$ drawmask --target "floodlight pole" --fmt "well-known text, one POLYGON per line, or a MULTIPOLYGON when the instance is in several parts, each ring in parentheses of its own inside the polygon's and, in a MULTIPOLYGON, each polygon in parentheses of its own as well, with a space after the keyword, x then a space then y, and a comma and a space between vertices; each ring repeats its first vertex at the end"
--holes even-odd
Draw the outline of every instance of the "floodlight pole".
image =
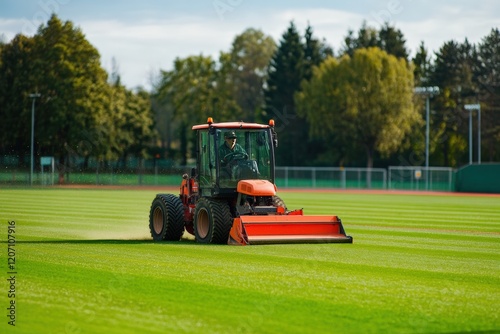
POLYGON ((435 86, 428 87, 415 87, 414 92, 417 94, 426 96, 426 134, 425 151, 426 185, 426 190, 428 190, 428 179, 429 157, 429 148, 430 126, 430 103, 429 99, 435 95, 439 93, 439 87, 435 86))
POLYGON ((480 104, 478 104, 478 142, 478 164, 481 164, 481 111, 480 104))
POLYGON ((472 131, 473 133, 472 126, 472 111, 474 110, 478 110, 478 123, 477 128, 478 126, 478 164, 481 164, 481 108, 479 103, 477 104, 468 104, 464 105, 464 108, 469 111, 469 164, 472 164, 473 157, 472 156, 472 131))
POLYGON ((469 110, 469 164, 472 164, 473 160, 472 143, 473 145, 472 136, 473 129, 472 124, 472 110, 469 110))
MULTIPOLYGON (((430 124, 430 110, 429 103, 430 105, 429 99, 429 95, 427 95, 426 98, 426 133, 425 152, 425 167, 428 168, 429 166, 429 150, 430 124)), ((426 177, 426 181, 427 183, 427 179, 426 177)))
POLYGON ((29 95, 30 98, 32 98, 32 102, 31 127, 31 135, 30 156, 30 184, 32 187, 33 183, 33 179, 34 161, 34 131, 35 111, 35 100, 41 96, 42 95, 38 93, 34 93, 29 95))

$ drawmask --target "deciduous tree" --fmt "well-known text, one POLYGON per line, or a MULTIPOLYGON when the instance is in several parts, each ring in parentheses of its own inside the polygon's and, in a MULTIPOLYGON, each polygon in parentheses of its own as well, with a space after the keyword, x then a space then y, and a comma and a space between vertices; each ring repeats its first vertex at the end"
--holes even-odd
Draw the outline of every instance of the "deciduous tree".
POLYGON ((267 70, 270 60, 276 49, 276 45, 272 37, 266 35, 260 30, 249 28, 239 35, 235 37, 230 50, 227 56, 221 55, 220 61, 221 65, 221 70, 218 77, 222 80, 226 80, 230 82, 225 88, 230 90, 235 100, 242 112, 241 119, 249 122, 262 121, 261 117, 264 106, 264 100, 263 87, 267 77, 267 70))
POLYGON ((91 150, 103 150, 102 146, 106 146, 106 140, 102 137, 106 124, 102 127, 104 121, 109 119, 104 117, 108 108, 109 86, 107 82, 107 74, 100 64, 100 56, 96 48, 89 43, 80 29, 74 26, 70 21, 62 22, 56 15, 52 15, 47 24, 40 27, 35 39, 37 57, 35 62, 36 84, 37 89, 42 95, 37 120, 38 140, 39 146, 57 157, 60 165, 60 179, 63 183, 64 170, 70 165, 72 155, 86 154, 91 150))
MULTIPOLYGON (((183 59, 177 58, 174 62, 174 68, 170 71, 162 71, 162 78, 156 96, 160 99, 167 101, 174 107, 174 116, 179 122, 178 130, 177 134, 179 139, 178 143, 180 147, 182 165, 186 165, 189 157, 190 143, 194 142, 194 136, 190 130, 191 125, 201 122, 205 122, 207 116, 211 116, 215 119, 222 118, 221 112, 230 112, 230 110, 224 109, 222 111, 215 108, 216 98, 215 94, 216 80, 216 64, 212 58, 200 55, 198 56, 191 56, 183 59)), ((194 145, 191 145, 191 150, 194 150, 194 145)))
MULTIPOLYGON (((29 154, 30 144, 31 116, 31 100, 28 94, 37 92, 37 87, 35 83, 36 76, 34 70, 35 48, 35 42, 33 38, 18 34, 11 42, 3 45, 0 57, 0 152, 7 154, 14 154, 23 160, 25 154, 29 154)), ((38 108, 41 99, 37 99, 37 106, 38 108)))
POLYGON ((346 55, 339 60, 330 57, 316 69, 311 80, 302 84, 302 91, 295 96, 299 112, 309 120, 311 133, 325 140, 335 139, 330 148, 344 147, 348 150, 356 150, 360 145, 366 151, 366 167, 372 167, 375 151, 385 156, 397 151, 403 140, 408 134, 413 124, 419 120, 419 116, 413 107, 413 70, 405 60, 396 58, 377 48, 355 50, 352 58, 346 55))

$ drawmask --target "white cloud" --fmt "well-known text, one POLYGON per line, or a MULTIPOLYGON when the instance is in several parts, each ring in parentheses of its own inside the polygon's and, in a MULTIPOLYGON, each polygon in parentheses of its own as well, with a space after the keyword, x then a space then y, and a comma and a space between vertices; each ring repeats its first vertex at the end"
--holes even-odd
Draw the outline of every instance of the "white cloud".
POLYGON ((309 21, 314 27, 319 26, 335 26, 340 25, 344 27, 349 25, 357 21, 362 21, 362 17, 361 15, 349 12, 325 8, 313 8, 307 9, 288 10, 276 13, 275 17, 279 19, 282 22, 289 22, 293 20, 298 23, 307 24, 309 21))
MULTIPOLYGON (((130 87, 141 85, 149 89, 148 77, 151 71, 168 70, 172 68, 173 61, 177 57, 183 58, 192 55, 209 55, 216 59, 221 51, 229 51, 234 38, 248 28, 256 28, 273 37, 277 44, 293 19, 299 32, 303 34, 307 25, 311 24, 316 38, 324 38, 337 52, 341 46, 349 28, 357 32, 364 19, 370 24, 379 27, 385 14, 403 33, 407 41, 407 47, 413 55, 422 39, 430 51, 437 51, 444 42, 452 39, 461 42, 467 37, 473 43, 477 43, 495 27, 499 26, 500 1, 484 0, 473 6, 467 5, 465 1, 459 0, 443 5, 436 3, 421 1, 399 0, 399 6, 390 7, 391 2, 397 4, 398 0, 386 0, 365 9, 353 4, 351 10, 339 10, 329 3, 325 2, 315 8, 294 8, 268 9, 259 7, 248 2, 243 2, 233 10, 226 12, 221 18, 211 5, 200 10, 178 12, 172 11, 154 16, 138 16, 132 21, 114 15, 112 19, 83 19, 61 16, 62 20, 71 20, 80 27, 87 38, 100 52, 103 66, 109 70, 111 66, 111 60, 114 56, 118 62, 123 82, 130 87)), ((27 19, 0 19, 0 32, 9 40, 19 33, 31 34, 35 32, 27 19)))
POLYGON ((363 21, 363 17, 358 14, 326 8, 311 8, 313 9, 288 10, 275 15, 280 23, 281 31, 280 35, 288 26, 290 21, 294 21, 300 34, 303 34, 309 23, 313 29, 314 37, 321 39, 325 38, 328 43, 337 50, 342 46, 343 39, 347 34, 348 29, 358 30, 363 21))
POLYGON ((7 40, 8 41, 9 41, 14 38, 14 36, 21 32, 21 28, 23 23, 22 20, 14 19, 4 19, 0 18, 0 35, 4 35, 7 40))
POLYGON ((432 13, 427 18, 419 20, 409 20, 399 21, 397 26, 403 33, 407 41, 407 45, 414 54, 421 41, 423 41, 429 51, 437 52, 444 43, 453 40, 461 43, 467 38, 470 43, 479 43, 486 36, 490 33, 492 28, 499 26, 500 20, 494 12, 490 13, 483 8, 479 7, 472 9, 465 10, 461 7, 446 5, 440 6, 436 5, 433 9, 432 13))
POLYGON ((117 60, 124 83, 130 86, 142 85, 149 88, 149 75, 151 71, 157 71, 161 68, 170 69, 176 57, 184 57, 202 54, 217 59, 220 51, 227 51, 235 35, 230 31, 220 29, 217 24, 212 23, 208 24, 203 19, 187 18, 167 21, 139 21, 132 24, 116 21, 90 21, 82 22, 81 26, 87 38, 100 52, 104 66, 108 69, 112 56, 117 60))

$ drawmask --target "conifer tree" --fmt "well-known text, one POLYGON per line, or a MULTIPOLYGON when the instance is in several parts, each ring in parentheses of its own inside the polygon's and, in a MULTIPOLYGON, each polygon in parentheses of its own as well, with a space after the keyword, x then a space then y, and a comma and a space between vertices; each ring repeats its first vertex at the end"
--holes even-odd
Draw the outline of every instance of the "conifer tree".
POLYGON ((281 147, 277 149, 276 158, 278 165, 299 165, 303 163, 306 149, 303 144, 306 139, 301 135, 304 125, 295 112, 294 95, 300 88, 300 84, 304 77, 304 48, 299 34, 293 22, 291 22, 287 30, 283 35, 277 50, 271 60, 268 72, 268 76, 267 87, 265 91, 266 109, 268 116, 275 119, 281 147))

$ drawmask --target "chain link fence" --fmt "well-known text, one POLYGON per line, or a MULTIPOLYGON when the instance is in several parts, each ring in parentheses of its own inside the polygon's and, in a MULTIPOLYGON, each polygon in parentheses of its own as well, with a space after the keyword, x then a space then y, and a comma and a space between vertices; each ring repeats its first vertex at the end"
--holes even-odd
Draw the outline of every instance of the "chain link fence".
POLYGON ((295 187, 308 188, 338 188, 345 189, 349 188, 364 189, 386 189, 386 170, 379 168, 352 168, 330 167, 276 167, 276 183, 278 187, 291 188, 295 187))
MULTIPOLYGON (((275 168, 276 183, 279 188, 327 188, 350 189, 376 189, 428 191, 455 191, 455 169, 445 167, 391 166, 387 169, 381 168, 306 167, 293 167, 279 166, 275 168)), ((124 161, 101 162, 77 160, 66 166, 56 163, 53 171, 49 168, 43 166, 41 159, 34 164, 33 179, 33 185, 45 185, 60 184, 59 172, 63 172, 65 184, 136 186, 176 186, 180 185, 182 174, 190 173, 194 165, 182 166, 175 165, 172 160, 158 159, 143 159, 131 158, 124 161)), ((31 176, 29 157, 7 156, 0 156, 0 186, 17 185, 22 186, 31 185, 30 174, 31 176)))
MULTIPOLYGON (((185 173, 189 173, 194 166, 177 166, 171 160, 161 159, 151 159, 147 160, 134 158, 130 158, 125 161, 114 161, 98 162, 90 160, 77 159, 66 165, 56 163, 54 170, 42 165, 42 158, 34 164, 32 185, 51 185, 60 183, 60 176, 64 176, 64 184, 105 185, 121 185, 125 186, 140 185, 180 185, 181 176, 185 173)), ((31 174, 29 157, 4 156, 0 158, 0 185, 31 185, 31 174)))

